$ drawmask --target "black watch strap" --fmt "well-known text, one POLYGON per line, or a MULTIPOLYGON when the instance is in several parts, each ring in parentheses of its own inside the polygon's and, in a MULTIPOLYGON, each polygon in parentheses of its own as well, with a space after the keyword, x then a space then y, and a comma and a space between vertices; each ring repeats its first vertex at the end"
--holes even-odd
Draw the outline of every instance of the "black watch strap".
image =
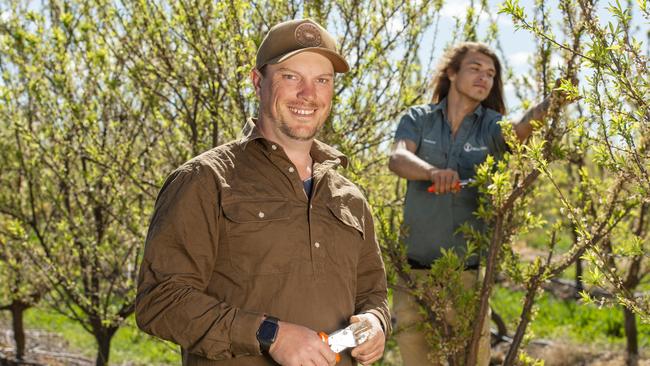
POLYGON ((271 316, 266 316, 265 320, 261 323, 257 331, 256 336, 259 343, 261 351, 268 353, 269 349, 276 339, 279 327, 278 323, 279 319, 275 317, 271 316))

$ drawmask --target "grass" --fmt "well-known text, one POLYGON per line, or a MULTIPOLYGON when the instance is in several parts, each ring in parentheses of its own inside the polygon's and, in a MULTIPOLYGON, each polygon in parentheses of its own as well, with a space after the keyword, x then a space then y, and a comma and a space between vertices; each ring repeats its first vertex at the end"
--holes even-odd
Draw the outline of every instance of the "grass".
MULTIPOLYGON (((111 343, 110 364, 115 365, 127 364, 132 366, 139 365, 177 365, 181 364, 179 348, 171 343, 161 341, 142 332, 135 325, 133 317, 130 317, 114 336, 111 343)), ((78 324, 59 314, 42 309, 35 308, 27 311, 25 315, 25 327, 30 330, 38 329, 58 334, 67 341, 70 351, 79 353, 92 360, 96 358, 96 344, 93 336, 85 330, 78 324)))
MULTIPOLYGON (((592 305, 579 304, 572 300, 564 301, 556 299, 551 295, 543 294, 539 298, 536 305, 536 313, 533 321, 529 326, 529 330, 534 338, 566 340, 583 344, 621 348, 626 343, 622 310, 618 307, 614 308, 600 307, 592 305)), ((507 324, 510 333, 514 333, 519 317, 522 306, 524 293, 520 291, 512 291, 501 287, 497 287, 492 297, 491 303, 493 307, 504 319, 507 324)), ((639 348, 643 349, 650 346, 650 324, 642 324, 637 318, 639 348)))

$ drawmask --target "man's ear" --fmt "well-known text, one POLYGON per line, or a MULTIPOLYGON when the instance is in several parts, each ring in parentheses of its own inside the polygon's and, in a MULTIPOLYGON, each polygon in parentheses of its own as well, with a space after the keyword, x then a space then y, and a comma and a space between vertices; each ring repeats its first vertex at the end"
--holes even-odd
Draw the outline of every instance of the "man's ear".
POLYGON ((451 82, 452 81, 455 79, 457 72, 450 67, 448 67, 445 72, 446 72, 447 76, 451 82))
POLYGON ((252 71, 251 69, 250 77, 254 87, 255 91, 256 94, 258 98, 260 97, 261 83, 263 77, 262 73, 257 69, 255 67, 252 71))

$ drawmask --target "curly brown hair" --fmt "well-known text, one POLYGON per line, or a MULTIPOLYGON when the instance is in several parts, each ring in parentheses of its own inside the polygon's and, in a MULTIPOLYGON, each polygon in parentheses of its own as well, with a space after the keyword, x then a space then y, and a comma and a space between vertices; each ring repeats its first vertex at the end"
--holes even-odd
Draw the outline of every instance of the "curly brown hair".
POLYGON ((432 103, 438 103, 448 95, 451 83, 447 72, 451 70, 458 72, 463 59, 468 52, 473 51, 482 53, 489 57, 493 60, 496 72, 494 78, 492 89, 486 99, 481 102, 484 107, 492 109, 502 114, 506 113, 503 90, 503 85, 501 73, 501 65, 496 53, 485 44, 476 42, 462 42, 447 50, 443 56, 440 62, 432 80, 432 86, 433 92, 432 103))

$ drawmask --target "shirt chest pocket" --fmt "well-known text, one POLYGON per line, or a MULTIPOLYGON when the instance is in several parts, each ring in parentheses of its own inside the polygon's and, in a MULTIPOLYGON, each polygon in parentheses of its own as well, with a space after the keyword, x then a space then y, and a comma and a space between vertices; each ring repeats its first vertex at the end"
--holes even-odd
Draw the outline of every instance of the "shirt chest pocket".
POLYGON ((249 275, 263 275, 287 273, 292 272, 292 255, 295 251, 291 246, 291 240, 287 240, 287 232, 290 228, 290 209, 286 200, 274 200, 246 201, 233 202, 222 206, 226 222, 227 244, 231 263, 234 268, 249 275))
POLYGON ((422 138, 420 145, 416 153, 418 157, 419 157, 430 164, 438 168, 447 168, 447 154, 445 150, 443 150, 442 145, 440 141, 428 138, 422 138))
POLYGON ((356 208, 354 204, 348 205, 337 199, 333 199, 326 204, 330 215, 331 224, 329 232, 329 239, 326 248, 327 255, 331 265, 337 269, 338 274, 343 275, 352 280, 356 279, 356 270, 358 261, 365 237, 363 214, 363 206, 356 208))

